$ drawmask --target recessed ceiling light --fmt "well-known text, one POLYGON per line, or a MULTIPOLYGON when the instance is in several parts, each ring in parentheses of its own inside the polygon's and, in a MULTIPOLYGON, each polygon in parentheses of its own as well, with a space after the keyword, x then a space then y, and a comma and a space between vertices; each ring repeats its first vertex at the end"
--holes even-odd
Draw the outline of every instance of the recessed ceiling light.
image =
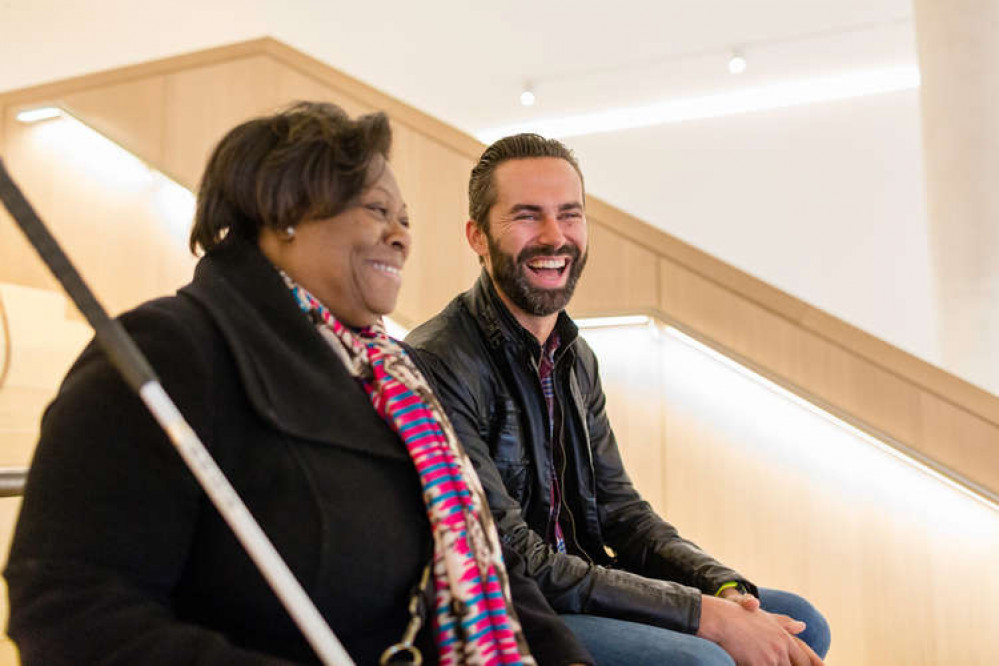
POLYGON ((17 120, 24 123, 31 123, 56 118, 62 115, 62 110, 56 107, 46 106, 26 110, 19 112, 16 116, 17 120))
POLYGON ((526 87, 521 93, 520 97, 520 101, 521 105, 525 106, 533 106, 536 101, 536 95, 530 87, 526 87))
POLYGON ((728 63, 728 68, 729 72, 736 75, 745 72, 747 65, 747 61, 740 53, 736 52, 731 57, 728 63))

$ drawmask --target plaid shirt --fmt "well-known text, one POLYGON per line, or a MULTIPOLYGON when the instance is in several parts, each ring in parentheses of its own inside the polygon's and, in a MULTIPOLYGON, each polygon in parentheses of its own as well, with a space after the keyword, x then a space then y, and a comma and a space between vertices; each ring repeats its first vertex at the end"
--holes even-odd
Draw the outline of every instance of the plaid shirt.
POLYGON ((548 425, 549 470, 551 481, 549 523, 546 538, 561 553, 566 553, 566 545, 560 522, 560 511, 562 504, 562 493, 559 481, 558 469, 561 465, 564 453, 560 448, 555 446, 556 437, 555 424, 558 406, 555 398, 553 376, 555 354, 561 344, 558 334, 553 331, 543 347, 538 368, 539 378, 548 411, 548 425))

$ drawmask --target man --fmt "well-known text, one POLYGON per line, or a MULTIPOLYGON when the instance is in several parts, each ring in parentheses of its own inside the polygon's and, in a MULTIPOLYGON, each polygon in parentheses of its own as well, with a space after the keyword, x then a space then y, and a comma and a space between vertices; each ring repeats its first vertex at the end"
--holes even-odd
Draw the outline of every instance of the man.
POLYGON ((828 628, 822 616, 800 597, 772 590, 760 590, 741 575, 717 562, 656 515, 637 493, 625 472, 608 419, 594 355, 564 311, 586 262, 588 248, 582 173, 572 153, 561 143, 532 134, 505 138, 488 147, 473 170, 469 186, 470 214, 465 236, 485 269, 477 283, 407 338, 444 405, 481 478, 504 541, 522 554, 547 599, 602 664, 746 664, 817 665, 828 648, 828 628))

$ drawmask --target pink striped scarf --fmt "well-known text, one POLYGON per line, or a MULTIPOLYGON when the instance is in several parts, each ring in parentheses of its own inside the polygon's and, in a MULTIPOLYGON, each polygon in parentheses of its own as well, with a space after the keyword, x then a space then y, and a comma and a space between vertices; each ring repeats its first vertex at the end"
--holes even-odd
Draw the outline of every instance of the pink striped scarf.
POLYGON ((534 664, 515 614, 497 532, 478 478, 435 395, 404 349, 385 333, 381 323, 355 332, 340 323, 314 296, 283 274, 301 309, 314 316, 319 331, 355 377, 361 381, 375 409, 401 437, 419 474, 434 541, 435 631, 441 665, 465 665, 534 664))

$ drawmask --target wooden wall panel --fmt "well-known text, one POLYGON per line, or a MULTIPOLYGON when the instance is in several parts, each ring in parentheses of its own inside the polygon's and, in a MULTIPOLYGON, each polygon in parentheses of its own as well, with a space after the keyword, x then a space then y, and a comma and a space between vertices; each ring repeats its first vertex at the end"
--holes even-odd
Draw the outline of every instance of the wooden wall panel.
POLYGON ((778 290, 756 278, 593 197, 588 197, 588 212, 610 226, 623 236, 715 284, 737 299, 748 302, 775 314, 803 329, 835 344, 853 355, 866 360, 911 384, 920 387, 966 409, 969 413, 994 424, 999 424, 999 398, 903 351, 782 291, 778 290))
MULTIPOLYGON (((26 467, 30 465, 39 436, 39 422, 44 409, 53 397, 51 391, 39 393, 36 401, 30 404, 28 408, 33 416, 29 427, 20 428, 13 424, 3 424, 0 428, 0 467, 26 467)), ((4 395, 0 395, 0 400, 4 399, 4 395)), ((1 553, 5 546, 0 546, 1 553)), ((7 390, 2 393, 6 394, 7 390)))
POLYGON ((999 488, 999 466, 994 463, 999 447, 999 429, 996 425, 970 414, 966 410, 923 390, 919 395, 919 431, 917 439, 918 449, 933 459, 963 473, 990 490, 999 488))
MULTIPOLYGON (((58 121, 28 125, 19 124, 9 112, 5 119, 7 127, 6 156, 11 173, 76 265, 109 310, 118 313, 154 296, 170 293, 190 279, 193 261, 186 248, 187 223, 180 228, 173 226, 177 221, 164 214, 155 199, 156 183, 140 171, 126 176, 111 175, 106 166, 116 160, 115 151, 94 161, 88 138, 58 127, 58 121), (83 141, 82 145, 67 146, 70 141, 83 141)), ((52 289, 57 287, 23 240, 18 242, 25 251, 0 267, 0 280, 52 289)), ((18 233, 5 225, 5 235, 18 233)))
POLYGON ((25 467, 30 463, 42 413, 72 362, 92 336, 89 327, 77 321, 66 319, 67 300, 58 292, 0 282, 0 303, 7 321, 9 350, 9 361, 0 400, 0 467, 25 467))
MULTIPOLYGON (((0 423, 4 430, 12 430, 16 432, 30 432, 36 428, 43 408, 51 400, 53 393, 51 387, 40 388, 9 385, 0 393, 0 423)), ((13 453, 8 450, 2 463, 14 466, 24 466, 30 458, 23 450, 13 453)))
POLYGON ((245 120, 270 112, 295 101, 304 100, 332 101, 352 115, 370 112, 372 108, 348 95, 332 89, 311 77, 266 55, 252 55, 223 62, 185 69, 165 76, 165 92, 163 170, 191 189, 196 188, 211 150, 226 132, 245 120))
POLYGON ((275 62, 275 93, 279 106, 297 101, 325 101, 337 104, 353 117, 378 110, 364 102, 356 99, 346 92, 331 87, 310 76, 282 63, 275 62))
POLYGON ((593 196, 587 196, 588 215, 600 221, 624 237, 664 258, 695 271, 709 280, 742 297, 773 311, 781 313, 792 321, 800 321, 809 310, 809 306, 795 297, 774 288, 751 275, 719 260, 639 219, 609 205, 593 196))
POLYGON ((588 262, 571 305, 573 315, 647 312, 658 307, 658 266, 655 254, 609 229, 599 222, 588 217, 590 248, 588 262))
MULTIPOLYGON (((0 281, 53 289, 58 287, 56 280, 51 276, 41 259, 37 255, 5 208, 0 207, 0 281)), ((16 181, 21 180, 15 172, 13 176, 16 181)), ((5 124, 0 120, 0 125, 5 124)))
POLYGON ((355 100, 359 103, 388 113, 393 120, 435 140, 459 154, 475 160, 485 146, 472 137, 415 108, 387 95, 368 84, 341 73, 327 64, 307 56, 280 42, 269 38, 262 39, 231 45, 230 49, 234 51, 267 53, 284 66, 305 74, 335 91, 341 98, 355 100))
MULTIPOLYGON (((20 498, 1 498, 0 504, 0 543, 9 544, 21 503, 20 498)), ((13 642, 4 635, 0 642, 0 666, 17 666, 20 662, 19 656, 13 642)), ((3 602, 0 606, 0 626, 7 627, 7 604, 3 602)), ((0 579, 0 599, 6 600, 7 594, 5 582, 0 579)), ((6 565, 7 556, 6 547, 4 549, 0 561, 0 566, 6 565)))
MULTIPOLYGON (((758 583, 802 593, 825 613, 833 625, 833 649, 827 663, 833 666, 971 664, 991 664, 999 657, 999 645, 982 638, 999 620, 999 602, 993 591, 999 582, 988 573, 999 550, 999 511, 955 490, 754 382, 714 361, 690 363, 686 357, 704 355, 672 342, 664 347, 661 367, 665 516, 687 536, 758 583)), ((635 382, 628 386, 609 386, 609 401, 632 399, 648 384, 635 382)), ((604 362, 604 372, 618 373, 604 362)))
POLYGON ((407 327, 413 327, 439 311, 458 293, 469 288, 480 273, 477 257, 466 242, 464 228, 468 215, 468 201, 466 189, 458 187, 440 187, 441 183, 457 183, 467 178, 473 163, 445 146, 400 123, 393 123, 393 165, 410 214, 413 247, 404 272, 403 288, 394 318, 407 327))
POLYGON ((283 102, 278 97, 277 66, 269 56, 259 55, 182 70, 166 76, 164 145, 162 169, 188 188, 196 188, 210 151, 226 132, 245 120, 272 110, 283 102))
MULTIPOLYGON (((46 135, 52 124, 25 126, 14 120, 14 110, 7 110, 4 119, 6 129, 5 152, 4 157, 13 178, 19 184, 25 195, 61 242, 67 242, 67 253, 72 259, 79 254, 72 250, 87 242, 85 225, 78 224, 81 216, 68 215, 68 219, 53 217, 53 212, 59 208, 62 201, 63 210, 71 195, 67 192, 61 192, 51 173, 60 167, 51 145, 53 141, 47 139, 46 135)), ((10 239, 17 238, 16 244, 20 246, 20 251, 9 263, 5 261, 0 268, 0 280, 14 283, 56 289, 57 284, 10 218, 5 216, 9 223, 10 239)), ((79 210, 83 210, 82 202, 74 201, 79 210)))
POLYGON ((667 515, 665 486, 666 472, 665 424, 662 419, 662 350, 650 330, 627 328, 586 330, 582 334, 597 355, 602 383, 607 399, 606 410, 614 431, 625 466, 632 480, 643 496, 661 515, 667 515))
POLYGON ((100 87, 69 94, 58 99, 61 105, 85 122, 151 164, 161 164, 163 159, 163 139, 165 80, 163 76, 153 76, 119 84, 100 87))
POLYGON ((662 276, 660 310, 729 350, 751 361, 756 366, 881 432, 912 446, 988 488, 999 489, 999 427, 962 410, 947 412, 946 403, 937 404, 925 391, 900 377, 788 320, 668 260, 659 263, 662 276))

